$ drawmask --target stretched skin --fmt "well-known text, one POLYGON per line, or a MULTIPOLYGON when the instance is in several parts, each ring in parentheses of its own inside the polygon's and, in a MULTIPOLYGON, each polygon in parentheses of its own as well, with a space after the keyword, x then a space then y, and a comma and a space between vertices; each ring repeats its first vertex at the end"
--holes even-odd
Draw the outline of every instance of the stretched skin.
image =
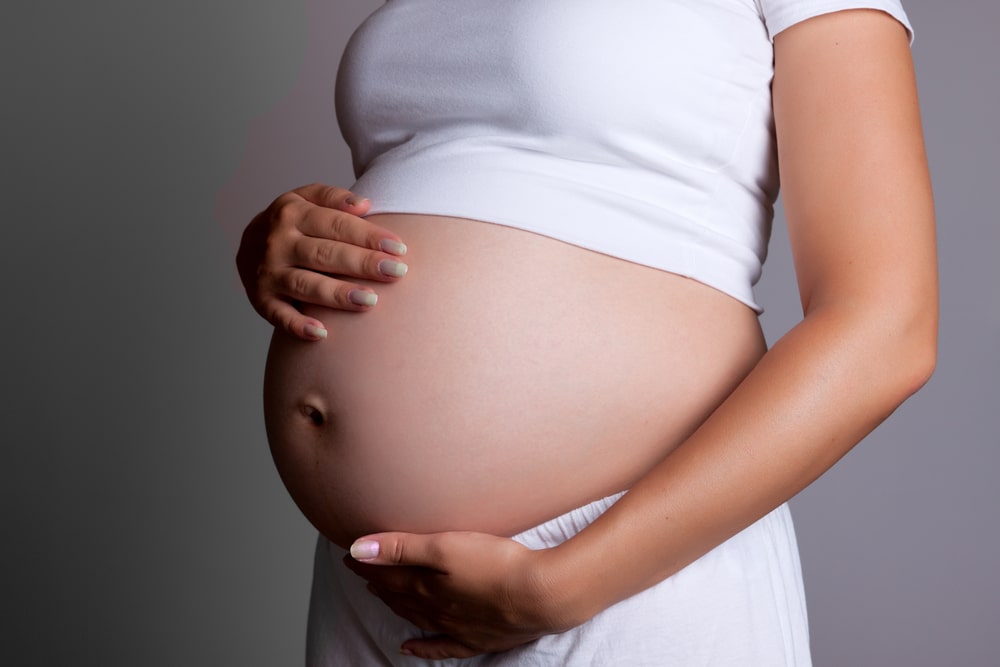
POLYGON ((354 547, 359 556, 372 556, 371 542, 379 543, 379 554, 350 566, 369 580, 386 603, 419 626, 445 636, 405 642, 405 651, 428 658, 461 657, 504 649, 581 622, 610 605, 661 581, 797 493, 834 464, 929 378, 936 360, 937 284, 933 205, 907 34, 899 23, 879 11, 851 10, 818 16, 776 35, 773 98, 784 203, 804 314, 803 320, 776 343, 735 390, 689 438, 635 484, 623 499, 576 537, 555 548, 535 553, 482 534, 379 534, 366 537, 354 547))

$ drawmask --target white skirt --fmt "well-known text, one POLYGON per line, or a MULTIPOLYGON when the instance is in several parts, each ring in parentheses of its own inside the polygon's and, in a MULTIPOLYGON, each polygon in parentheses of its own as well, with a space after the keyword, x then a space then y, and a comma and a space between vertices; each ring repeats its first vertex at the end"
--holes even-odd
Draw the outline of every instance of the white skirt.
MULTIPOLYGON (((606 609, 583 625, 561 634, 547 636, 511 651, 463 660, 427 661, 398 654, 403 641, 426 634, 393 613, 366 590, 366 583, 343 565, 344 551, 321 536, 316 549, 307 638, 307 667, 448 666, 476 667, 555 666, 584 667, 807 667, 811 665, 806 609, 799 560, 791 516, 785 504, 660 584, 606 609)), ((532 549, 549 548, 569 539, 611 506, 621 494, 591 503, 513 537, 532 549)))

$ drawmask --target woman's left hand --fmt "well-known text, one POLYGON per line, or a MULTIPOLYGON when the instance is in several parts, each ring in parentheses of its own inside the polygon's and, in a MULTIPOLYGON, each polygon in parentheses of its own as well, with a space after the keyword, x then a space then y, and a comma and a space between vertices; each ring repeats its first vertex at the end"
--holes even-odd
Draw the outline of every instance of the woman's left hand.
POLYGON ((369 582, 369 590, 378 597, 395 613, 425 631, 436 633, 441 636, 405 641, 401 652, 428 659, 467 658, 480 654, 503 651, 532 641, 543 635, 564 631, 578 624, 568 620, 565 608, 557 601, 543 565, 547 551, 534 551, 511 539, 473 532, 446 532, 434 534, 384 533, 364 537, 355 542, 345 562, 349 568, 369 582))

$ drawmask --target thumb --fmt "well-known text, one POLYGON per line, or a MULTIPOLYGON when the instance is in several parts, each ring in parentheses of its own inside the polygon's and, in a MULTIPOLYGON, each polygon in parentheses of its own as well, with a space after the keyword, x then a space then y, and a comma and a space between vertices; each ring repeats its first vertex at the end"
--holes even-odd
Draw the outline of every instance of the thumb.
POLYGON ((404 565, 436 568, 440 566, 443 559, 443 550, 435 544, 435 536, 394 532, 371 535, 360 538, 351 545, 350 552, 353 559, 365 563, 379 565, 404 565))

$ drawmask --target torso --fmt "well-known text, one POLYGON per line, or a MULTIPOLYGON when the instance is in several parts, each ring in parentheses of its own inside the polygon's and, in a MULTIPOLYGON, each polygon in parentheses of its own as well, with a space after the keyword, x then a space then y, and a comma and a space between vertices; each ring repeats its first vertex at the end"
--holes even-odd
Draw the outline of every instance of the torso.
POLYGON ((397 232, 408 244, 409 275, 393 285, 372 284, 381 297, 375 309, 363 314, 315 309, 307 311, 328 326, 330 339, 309 344, 276 332, 270 349, 265 384, 265 412, 269 438, 278 470, 300 508, 319 530, 342 547, 361 534, 383 530, 414 531, 475 530, 508 536, 590 501, 627 488, 680 442, 727 396, 763 354, 765 346, 755 313, 742 303, 702 283, 512 228, 451 218, 394 214, 375 216, 372 221, 397 232))

